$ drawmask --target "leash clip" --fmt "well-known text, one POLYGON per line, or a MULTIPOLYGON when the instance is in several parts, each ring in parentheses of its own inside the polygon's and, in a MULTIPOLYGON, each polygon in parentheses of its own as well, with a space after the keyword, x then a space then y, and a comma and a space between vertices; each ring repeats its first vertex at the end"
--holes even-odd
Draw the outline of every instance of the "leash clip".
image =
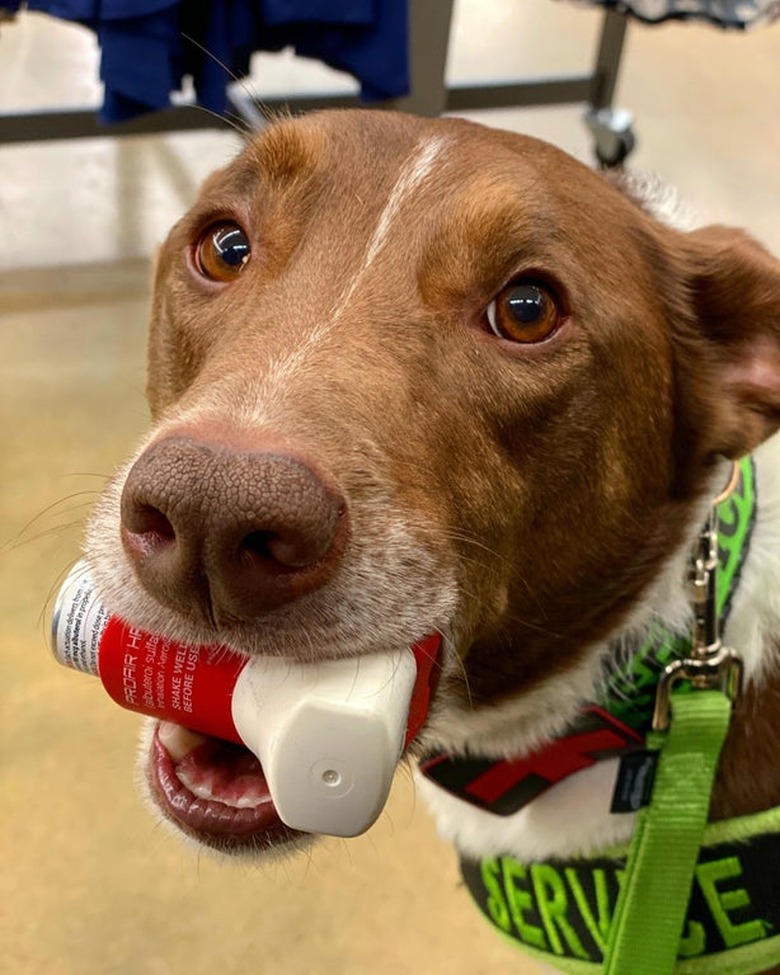
POLYGON ((717 602, 718 539, 716 530, 717 515, 714 505, 693 549, 688 579, 693 610, 691 657, 671 662, 665 668, 658 683, 653 720, 653 730, 667 731, 670 723, 670 698, 673 687, 680 681, 688 681, 694 690, 720 689, 734 704, 741 690, 743 678, 743 662, 736 652, 723 646, 720 638, 717 602))
POLYGON ((741 692, 743 677, 743 666, 741 658, 730 648, 719 646, 716 652, 705 658, 688 658, 672 662, 663 671, 658 686, 653 717, 653 730, 662 732, 668 730, 670 722, 670 698, 672 690, 679 681, 688 681, 694 690, 703 690, 719 689, 734 703, 741 692))

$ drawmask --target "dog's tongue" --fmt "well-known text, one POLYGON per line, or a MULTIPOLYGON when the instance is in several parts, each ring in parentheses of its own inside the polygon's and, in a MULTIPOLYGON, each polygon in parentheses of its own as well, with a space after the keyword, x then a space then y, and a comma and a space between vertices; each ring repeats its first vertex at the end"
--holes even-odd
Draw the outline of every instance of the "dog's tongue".
POLYGON ((270 795, 260 762, 248 749, 222 740, 201 736, 175 725, 163 724, 158 731, 159 737, 172 759, 176 776, 189 791, 198 798, 221 803, 234 808, 256 808, 260 803, 269 801, 270 795))
POLYGON ((178 725, 163 721, 157 728, 152 750, 150 770, 150 784, 170 816, 184 826, 196 831, 200 835, 235 838, 256 836, 284 828, 275 810, 260 762, 251 752, 239 745, 194 733, 178 725))

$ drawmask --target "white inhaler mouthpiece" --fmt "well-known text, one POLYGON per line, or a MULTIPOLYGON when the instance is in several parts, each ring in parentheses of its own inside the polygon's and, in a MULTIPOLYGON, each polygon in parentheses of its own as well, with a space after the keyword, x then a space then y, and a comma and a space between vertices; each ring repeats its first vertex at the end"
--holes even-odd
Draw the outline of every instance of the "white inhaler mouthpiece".
POLYGON ((292 664, 280 658, 256 658, 241 672, 233 697, 233 718, 242 741, 260 760, 276 810, 284 823, 299 830, 351 837, 365 831, 375 821, 385 805, 403 746, 416 669, 414 657, 408 649, 397 653, 310 664, 292 664))
POLYGON ((275 809, 283 822, 293 829, 344 837, 358 835, 370 827, 383 809, 404 744, 418 732, 427 711, 430 673, 440 642, 435 635, 407 650, 302 664, 279 657, 243 657, 219 647, 189 647, 137 629, 109 613, 96 594, 84 562, 77 564, 64 582, 56 602, 52 626, 53 653, 60 663, 100 677, 109 695, 121 706, 207 734, 243 744, 259 758, 275 809))

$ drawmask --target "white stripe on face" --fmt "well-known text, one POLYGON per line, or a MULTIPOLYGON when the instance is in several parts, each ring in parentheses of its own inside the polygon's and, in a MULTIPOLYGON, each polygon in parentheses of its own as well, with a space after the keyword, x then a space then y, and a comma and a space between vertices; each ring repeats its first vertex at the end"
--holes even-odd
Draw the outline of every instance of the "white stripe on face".
POLYGON ((419 142, 404 164, 377 223, 376 227, 367 247, 362 263, 338 303, 331 319, 331 323, 337 321, 363 278, 384 246, 391 227, 402 207, 405 200, 431 173, 436 160, 443 150, 448 140, 441 137, 437 137, 419 142))
POLYGON ((404 162, 368 240, 363 254, 331 313, 304 333, 294 347, 268 364, 260 380, 243 393, 238 416, 235 406, 223 401, 223 393, 218 389, 213 390, 210 403, 201 399, 195 409, 186 413, 183 420, 196 419, 206 413, 221 413, 226 411, 240 425, 252 427, 269 422, 286 401, 286 393, 294 377, 307 368, 310 353, 325 339, 343 314, 356 291, 388 241, 391 229, 411 196, 432 173, 436 162, 450 140, 445 137, 424 138, 417 143, 404 162))
POLYGON ((434 137, 419 141, 404 163, 368 242, 363 257, 329 317, 311 329, 291 351, 270 364, 259 387, 248 401, 253 401, 244 421, 253 426, 261 418, 267 420, 273 404, 280 405, 278 391, 286 388, 293 376, 305 367, 308 353, 324 340, 346 309, 351 299, 388 240, 391 228, 411 195, 420 187, 433 171, 435 163, 449 142, 448 138, 434 137))

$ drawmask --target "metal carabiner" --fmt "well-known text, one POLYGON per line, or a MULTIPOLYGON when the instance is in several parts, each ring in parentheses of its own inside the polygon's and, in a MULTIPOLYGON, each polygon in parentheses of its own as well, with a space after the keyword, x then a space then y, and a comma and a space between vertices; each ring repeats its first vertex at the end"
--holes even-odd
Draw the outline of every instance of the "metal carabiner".
POLYGON ((674 661, 663 670, 657 689, 652 728, 657 731, 667 731, 670 721, 670 698, 673 687, 680 681, 688 681, 694 690, 719 688, 734 703, 742 690, 744 664, 737 652, 723 646, 720 639, 717 603, 718 540, 716 530, 717 516, 714 505, 693 548, 688 580, 690 588, 693 616, 690 657, 674 661))
POLYGON ((690 658, 674 661, 664 669, 657 688, 652 727, 656 731, 666 731, 670 723, 670 700, 672 690, 677 683, 685 680, 689 681, 694 690, 719 688, 734 703, 741 692, 743 680, 743 664, 741 658, 731 649, 720 646, 717 652, 705 658, 690 658))

